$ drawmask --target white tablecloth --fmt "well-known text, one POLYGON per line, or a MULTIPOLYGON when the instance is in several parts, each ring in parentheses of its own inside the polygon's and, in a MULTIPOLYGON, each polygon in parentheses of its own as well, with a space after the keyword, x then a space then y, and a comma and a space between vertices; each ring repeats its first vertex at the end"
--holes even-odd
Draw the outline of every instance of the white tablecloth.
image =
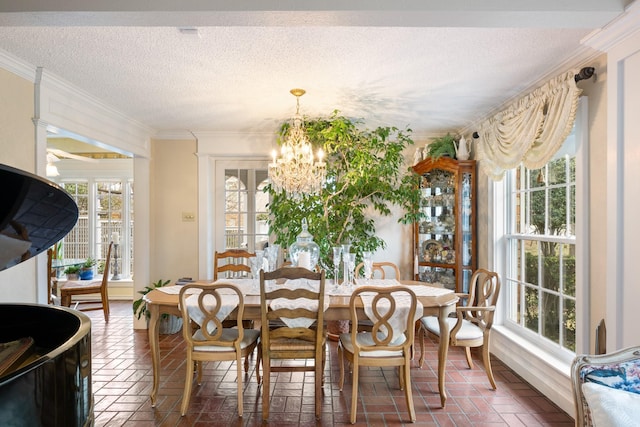
MULTIPOLYGON (((348 287, 344 285, 339 285, 337 290, 329 280, 325 285, 325 298, 324 311, 329 307, 329 295, 349 296, 357 286, 397 286, 402 284, 394 279, 356 279, 356 285, 348 287)), ((306 308, 313 311, 318 310, 318 301, 306 299, 289 300, 280 298, 270 302, 271 309, 282 308, 306 308)), ((259 284, 254 279, 223 279, 214 283, 230 283, 238 287, 243 295, 259 295, 259 284)), ((417 284, 415 285, 407 285, 418 297, 425 296, 438 296, 454 292, 449 289, 417 284)), ((269 291, 281 286, 293 288, 300 287, 317 290, 318 281, 300 279, 288 281, 284 284, 268 284, 267 289, 269 291)), ((395 318, 405 320, 389 320, 393 330, 404 331, 407 306, 403 307, 397 301, 395 318)), ((309 327, 314 321, 302 318, 300 319, 282 319, 289 327, 309 327)), ((238 304, 236 296, 235 306, 233 299, 222 303, 230 305, 221 310, 220 316, 227 316, 238 304)), ((181 286, 166 286, 157 289, 168 294, 179 294, 181 286)), ((415 321, 422 317, 423 309, 422 304, 418 301, 416 309, 415 321)), ((198 318, 203 319, 203 315, 189 312, 195 322, 198 318)), ((366 313, 371 319, 373 313, 366 313)))

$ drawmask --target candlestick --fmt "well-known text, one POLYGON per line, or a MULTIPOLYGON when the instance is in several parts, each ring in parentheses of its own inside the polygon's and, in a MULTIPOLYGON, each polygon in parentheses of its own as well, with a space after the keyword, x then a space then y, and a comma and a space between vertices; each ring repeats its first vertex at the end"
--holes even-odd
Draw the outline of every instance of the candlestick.
POLYGON ((115 231, 113 237, 114 238, 113 251, 114 262, 113 263, 113 274, 111 280, 119 280, 121 279, 120 275, 119 266, 118 258, 119 260, 119 250, 120 244, 115 242, 117 236, 118 243, 119 241, 119 237, 115 231))

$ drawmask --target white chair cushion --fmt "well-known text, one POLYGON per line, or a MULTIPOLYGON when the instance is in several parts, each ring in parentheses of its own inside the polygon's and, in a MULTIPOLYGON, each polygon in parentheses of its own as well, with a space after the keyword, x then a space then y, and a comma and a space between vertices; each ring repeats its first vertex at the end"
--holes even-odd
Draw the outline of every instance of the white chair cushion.
POLYGON ((640 422, 640 394, 633 393, 622 390, 612 388, 592 382, 587 382, 582 385, 582 390, 592 415, 592 420, 595 427, 629 427, 638 426, 640 422))
MULTIPOLYGON (((464 320, 461 328, 455 337, 459 340, 474 340, 484 337, 481 329, 472 323, 466 320, 464 320)), ((440 337, 440 329, 437 316, 427 316, 422 318, 421 317, 421 322, 428 331, 440 337)), ((447 318, 450 332, 457 322, 457 318, 447 318)))
MULTIPOLYGON (((241 343, 241 349, 246 348, 259 338, 260 331, 253 329, 244 329, 243 339, 241 343)), ((226 352, 233 351, 233 347, 215 346, 196 346, 194 350, 196 351, 213 352, 226 352)), ((231 342, 237 339, 238 335, 238 330, 234 328, 224 328, 220 341, 226 341, 231 342)), ((201 330, 197 330, 193 336, 194 340, 199 341, 205 341, 201 330)))
MULTIPOLYGON (((360 353, 360 357, 397 357, 402 356, 402 352, 400 351, 374 350, 376 351, 363 351, 360 353)), ((353 354, 356 353, 353 346, 351 333, 344 333, 339 336, 339 338, 345 350, 353 354)), ((370 332, 357 333, 358 344, 362 346, 371 346, 375 345, 374 341, 370 332)), ((404 333, 403 338, 400 342, 401 344, 404 340, 404 333)), ((398 346, 398 343, 393 344, 398 346)))

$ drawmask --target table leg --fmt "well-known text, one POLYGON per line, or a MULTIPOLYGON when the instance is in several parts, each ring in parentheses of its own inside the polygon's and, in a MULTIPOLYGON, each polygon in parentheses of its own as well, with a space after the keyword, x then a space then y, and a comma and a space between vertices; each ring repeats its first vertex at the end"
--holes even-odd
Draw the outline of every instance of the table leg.
POLYGON ((150 317, 148 325, 149 342, 152 362, 153 382, 153 386, 150 397, 151 399, 151 406, 155 408, 157 401, 157 394, 159 386, 160 367, 159 358, 160 360, 159 347, 159 325, 160 309, 158 305, 152 304, 148 304, 146 309, 150 312, 150 317))
POLYGON ((449 307, 444 307, 440 309, 438 319, 440 332, 438 354, 438 384, 441 401, 441 407, 444 409, 447 397, 445 387, 445 371, 449 346, 450 337, 450 333, 447 320, 448 315, 455 309, 454 305, 453 308, 449 307))

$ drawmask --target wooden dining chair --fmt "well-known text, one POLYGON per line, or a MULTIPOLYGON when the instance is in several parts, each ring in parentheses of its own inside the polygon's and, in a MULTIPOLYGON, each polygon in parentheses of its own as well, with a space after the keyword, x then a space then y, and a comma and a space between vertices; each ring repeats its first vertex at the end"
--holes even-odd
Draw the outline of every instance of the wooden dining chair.
POLYGON ((113 244, 111 241, 108 247, 102 280, 87 283, 77 282, 68 282, 60 287, 61 306, 71 307, 72 299, 74 296, 96 294, 100 294, 100 301, 90 300, 82 300, 76 301, 76 308, 82 311, 103 310, 105 321, 108 322, 110 312, 108 294, 108 279, 110 267, 110 260, 113 244))
POLYGON ((416 417, 412 395, 410 373, 410 363, 415 331, 414 327, 417 299, 415 293, 409 288, 402 286, 379 287, 371 286, 362 286, 355 289, 350 298, 349 308, 352 324, 356 324, 358 318, 357 309, 368 303, 363 299, 363 294, 375 294, 369 306, 370 310, 365 309, 373 323, 372 332, 360 332, 355 328, 351 328, 351 332, 341 334, 338 343, 338 352, 340 368, 339 391, 343 390, 345 371, 345 358, 349 363, 352 369, 352 394, 350 418, 350 423, 355 424, 358 398, 359 370, 360 366, 372 366, 381 367, 398 366, 399 387, 404 390, 411 423, 416 421, 416 417), (403 306, 403 312, 396 315, 402 316, 404 325, 401 331, 396 332, 395 338, 388 319, 394 315, 399 306, 403 306), (400 296, 408 300, 408 305, 399 303, 400 296))
MULTIPOLYGON (((374 262, 372 269, 372 277, 376 277, 380 279, 393 279, 400 280, 401 278, 400 270, 397 265, 391 262, 374 262), (388 277, 391 273, 394 277, 388 277)), ((355 271, 355 277, 360 277, 362 271, 364 267, 364 263, 361 262, 356 266, 355 271)))
POLYGON ((214 255, 214 281, 220 278, 224 279, 229 278, 239 278, 247 275, 251 273, 251 269, 249 265, 248 259, 255 256, 255 254, 241 249, 228 249, 222 252, 216 251, 214 255))
POLYGON ((57 303, 59 298, 58 295, 58 290, 57 271, 53 264, 53 255, 54 251, 51 248, 47 250, 47 303, 53 305, 58 305, 57 303))
POLYGON ((244 357, 244 373, 248 374, 248 356, 254 351, 259 339, 260 331, 252 329, 244 329, 242 320, 244 313, 244 297, 237 287, 231 284, 220 283, 211 285, 201 285, 193 284, 182 286, 179 294, 180 308, 183 319, 191 319, 188 309, 187 298, 192 296, 194 291, 199 293, 197 297, 197 307, 203 315, 204 320, 198 329, 194 329, 192 321, 183 321, 183 337, 186 344, 186 376, 180 415, 185 415, 189 405, 193 381, 193 367, 195 361, 197 374, 197 385, 202 384, 202 363, 210 361, 235 361, 237 369, 237 405, 239 416, 243 417, 243 374, 241 361, 244 357), (222 306, 220 303, 222 299, 221 291, 227 293, 231 291, 238 299, 237 313, 232 328, 223 327, 223 319, 218 319, 218 314, 222 306))
MULTIPOLYGON (((255 254, 241 249, 228 249, 222 252, 216 251, 214 255, 214 281, 221 279, 226 279, 241 278, 252 272, 249 263, 249 258, 257 256, 255 254)), ((249 329, 253 328, 254 324, 253 320, 244 320, 243 325, 245 329, 249 329)), ((234 321, 227 321, 223 322, 223 327, 232 327, 234 321)))
POLYGON ((256 366, 256 376, 260 383, 260 363, 262 362, 264 373, 262 380, 262 403, 263 421, 268 420, 270 403, 270 380, 271 372, 291 371, 295 372, 314 371, 315 391, 315 417, 320 420, 321 412, 323 373, 325 363, 326 341, 324 324, 325 286, 325 271, 318 273, 299 267, 284 267, 271 272, 260 271, 261 323, 261 341, 258 350, 258 360, 256 366), (295 279, 318 281, 318 287, 313 289, 307 288, 292 288, 285 286, 267 287, 266 281, 296 280, 295 279), (295 302, 301 298, 317 301, 317 310, 298 306, 294 308, 271 308, 272 300, 281 299, 295 302), (307 319, 311 326, 287 326, 286 322, 279 327, 273 327, 271 321, 283 319, 307 319), (314 366, 305 364, 280 362, 280 360, 314 359, 314 366), (278 361, 278 365, 272 366, 274 360, 278 361))
MULTIPOLYGON (((380 279, 393 279, 400 280, 400 271, 397 265, 391 262, 374 262, 372 266, 372 277, 380 279)), ((360 319, 358 322, 358 331, 363 332, 368 331, 370 332, 373 324, 369 319, 360 319)), ((359 263, 355 270, 355 277, 360 277, 360 273, 364 266, 364 263, 359 263)))
MULTIPOLYGON (((471 277, 469 294, 457 294, 465 304, 456 308, 457 317, 447 319, 450 332, 450 346, 460 346, 465 348, 466 358, 469 368, 473 368, 470 347, 482 347, 482 356, 485 370, 492 387, 496 390, 496 383, 492 372, 490 360, 490 334, 500 287, 500 281, 497 273, 482 269, 477 269, 471 277)), ((438 318, 434 316, 426 316, 421 319, 420 332, 420 343, 421 355, 418 366, 422 367, 425 355, 424 348, 424 341, 426 334, 439 339, 440 333, 438 318)))

